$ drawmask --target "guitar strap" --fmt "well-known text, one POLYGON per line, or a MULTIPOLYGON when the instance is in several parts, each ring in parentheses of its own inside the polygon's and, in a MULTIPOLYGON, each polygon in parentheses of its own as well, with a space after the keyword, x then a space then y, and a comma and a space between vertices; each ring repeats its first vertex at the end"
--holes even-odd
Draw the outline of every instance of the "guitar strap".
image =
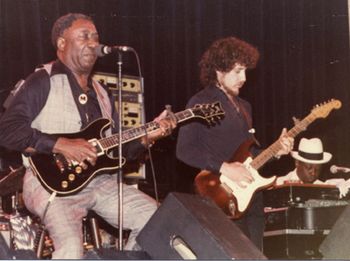
POLYGON ((239 100, 237 98, 233 98, 232 100, 235 105, 235 108, 236 106, 243 116, 250 130, 252 127, 252 119, 251 117, 246 110, 239 100))
POLYGON ((261 146, 259 142, 256 138, 254 134, 255 131, 254 130, 252 126, 252 118, 240 101, 236 97, 232 97, 232 99, 230 99, 232 102, 234 106, 238 111, 238 112, 242 114, 249 128, 249 133, 251 134, 252 138, 256 144, 256 145, 261 146))
POLYGON ((112 112, 112 110, 110 104, 110 100, 106 101, 105 97, 102 94, 99 89, 100 86, 99 85, 95 80, 92 80, 92 84, 95 91, 97 95, 103 117, 105 117, 109 119, 114 129, 115 127, 115 123, 111 116, 112 112))

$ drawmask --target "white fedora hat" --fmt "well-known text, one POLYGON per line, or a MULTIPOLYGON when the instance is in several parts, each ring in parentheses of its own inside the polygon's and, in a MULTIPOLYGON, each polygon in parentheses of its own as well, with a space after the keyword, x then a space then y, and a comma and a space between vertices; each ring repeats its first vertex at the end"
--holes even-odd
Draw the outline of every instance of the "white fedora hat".
POLYGON ((300 161, 307 163, 316 164, 320 164, 327 163, 332 157, 333 156, 329 153, 323 151, 323 146, 321 140, 318 138, 314 138, 310 139, 302 138, 299 144, 298 151, 291 151, 291 153, 292 157, 300 161))

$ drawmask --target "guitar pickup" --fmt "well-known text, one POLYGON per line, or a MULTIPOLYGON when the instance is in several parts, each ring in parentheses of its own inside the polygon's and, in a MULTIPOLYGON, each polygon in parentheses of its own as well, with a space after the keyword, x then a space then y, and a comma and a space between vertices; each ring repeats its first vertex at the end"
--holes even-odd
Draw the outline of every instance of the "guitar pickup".
POLYGON ((90 142, 89 143, 95 147, 97 151, 97 156, 100 156, 105 154, 105 153, 101 145, 97 139, 92 139, 88 141, 90 142))

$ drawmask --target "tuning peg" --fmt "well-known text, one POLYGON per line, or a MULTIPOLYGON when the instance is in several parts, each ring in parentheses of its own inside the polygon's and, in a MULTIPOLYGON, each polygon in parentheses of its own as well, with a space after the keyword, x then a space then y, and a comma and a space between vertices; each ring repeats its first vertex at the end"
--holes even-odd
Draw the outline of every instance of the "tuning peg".
POLYGON ((294 125, 296 125, 300 123, 300 119, 297 119, 297 118, 293 116, 292 118, 294 123, 294 125))

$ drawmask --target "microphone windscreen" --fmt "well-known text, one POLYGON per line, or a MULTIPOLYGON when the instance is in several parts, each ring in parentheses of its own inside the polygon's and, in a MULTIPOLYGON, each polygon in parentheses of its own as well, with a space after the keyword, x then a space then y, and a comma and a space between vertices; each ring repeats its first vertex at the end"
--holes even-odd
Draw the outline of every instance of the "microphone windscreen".
POLYGON ((338 172, 338 170, 337 166, 333 165, 330 167, 330 171, 333 175, 334 174, 338 172))
POLYGON ((100 44, 95 48, 95 52, 98 57, 102 57, 105 56, 106 53, 104 51, 104 45, 100 44))

